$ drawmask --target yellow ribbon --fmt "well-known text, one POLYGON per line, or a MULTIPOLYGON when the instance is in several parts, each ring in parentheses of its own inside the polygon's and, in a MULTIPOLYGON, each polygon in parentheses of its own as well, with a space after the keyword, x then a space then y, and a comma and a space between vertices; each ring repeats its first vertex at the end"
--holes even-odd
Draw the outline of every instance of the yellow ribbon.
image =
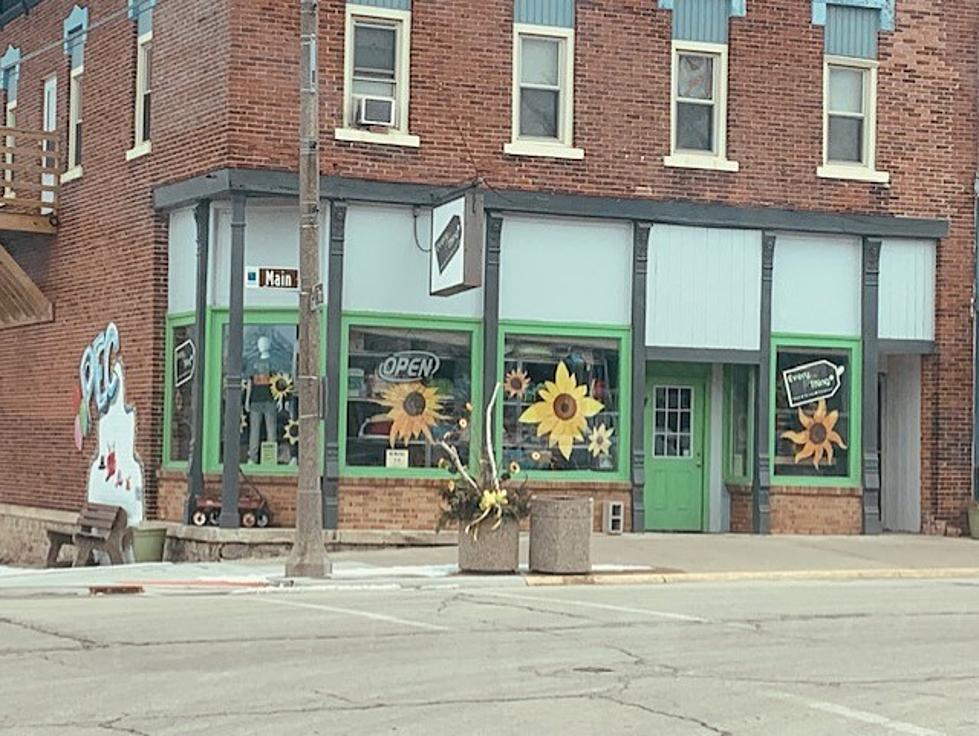
POLYGON ((478 540, 478 526, 491 514, 495 513, 496 522, 490 529, 495 530, 501 526, 504 507, 508 505, 507 491, 504 489, 497 491, 488 489, 483 491, 480 501, 479 507, 482 512, 479 517, 466 526, 464 532, 468 533, 472 530, 474 540, 478 540))

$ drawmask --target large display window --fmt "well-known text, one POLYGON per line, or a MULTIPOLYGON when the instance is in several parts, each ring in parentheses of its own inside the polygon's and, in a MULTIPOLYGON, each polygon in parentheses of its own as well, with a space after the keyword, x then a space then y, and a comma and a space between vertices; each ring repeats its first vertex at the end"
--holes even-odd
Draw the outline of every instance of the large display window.
POLYGON ((464 321, 440 320, 410 320, 353 317, 347 320, 344 351, 346 370, 342 385, 341 430, 342 461, 346 470, 366 474, 438 471, 439 462, 446 455, 436 444, 450 432, 454 433, 452 440, 464 463, 468 461, 473 432, 478 431, 470 415, 475 405, 473 387, 474 367, 475 326, 464 321))
POLYGON ((726 482, 746 485, 751 483, 753 476, 755 392, 755 367, 747 365, 727 365, 724 371, 724 478, 726 482))
POLYGON ((168 316, 165 345, 166 353, 166 374, 164 420, 164 463, 170 465, 183 465, 189 460, 192 429, 192 380, 199 367, 196 362, 197 351, 193 315, 168 316))
POLYGON ((861 372, 859 343, 847 341, 776 338, 773 345, 773 385, 772 484, 789 483, 843 485, 859 484, 860 429, 859 394, 861 372))
POLYGON ((585 473, 618 476, 626 473, 628 438, 628 384, 626 332, 590 329, 561 335, 558 327, 530 329, 515 327, 504 331, 502 358, 502 456, 505 463, 516 462, 529 472, 585 473))

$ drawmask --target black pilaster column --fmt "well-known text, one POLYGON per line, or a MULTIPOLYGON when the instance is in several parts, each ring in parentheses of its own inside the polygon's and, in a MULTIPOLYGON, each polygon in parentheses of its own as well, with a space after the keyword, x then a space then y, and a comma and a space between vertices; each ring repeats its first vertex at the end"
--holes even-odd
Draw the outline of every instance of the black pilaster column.
POLYGON ((198 501, 203 493, 203 476, 202 461, 204 410, 204 380, 206 361, 206 338, 207 292, 209 257, 210 213, 210 200, 200 200, 195 209, 197 256, 195 322, 193 334, 194 358, 194 370, 191 386, 191 406, 192 420, 186 501, 184 515, 186 522, 190 523, 198 501))
POLYGON ((246 197, 242 194, 233 194, 232 198, 230 286, 227 357, 224 369, 223 386, 225 402, 223 435, 224 441, 223 455, 222 504, 220 523, 221 528, 238 528, 240 523, 238 509, 239 495, 240 439, 240 419, 242 411, 242 365, 243 331, 244 264, 246 197))
POLYGON ((503 220, 501 213, 489 212, 486 218, 487 227, 484 270, 483 293, 483 366, 484 376, 482 389, 484 406, 488 402, 499 379, 497 366, 499 358, 498 344, 499 334, 500 272, 501 241, 503 220))
POLYGON ((632 501, 631 532, 644 532, 646 528, 644 502, 645 480, 645 407, 646 349, 645 343, 646 329, 648 248, 651 226, 649 222, 634 222, 632 302, 631 324, 632 328, 632 353, 631 357, 632 375, 631 434, 631 467, 632 501))
POLYGON ((878 313, 879 271, 881 240, 873 238, 863 238, 862 333, 862 405, 861 409, 862 427, 862 484, 863 488, 862 527, 864 534, 878 534, 882 532, 882 523, 880 507, 881 483, 880 478, 880 459, 878 443, 879 404, 878 389, 879 357, 878 350, 878 313))
POLYGON ((331 203, 328 263, 326 344, 326 417, 324 451, 323 495, 324 529, 338 529, 339 479, 340 471, 339 454, 339 416, 341 409, 339 405, 341 375, 342 301, 343 268, 347 209, 346 202, 336 201, 331 203))
POLYGON ((762 242, 761 304, 759 337, 760 341, 756 397, 755 432, 755 451, 752 493, 753 519, 753 529, 756 534, 770 534, 770 504, 769 500, 771 459, 769 450, 771 397, 768 379, 771 361, 772 288, 776 237, 764 232, 762 242))

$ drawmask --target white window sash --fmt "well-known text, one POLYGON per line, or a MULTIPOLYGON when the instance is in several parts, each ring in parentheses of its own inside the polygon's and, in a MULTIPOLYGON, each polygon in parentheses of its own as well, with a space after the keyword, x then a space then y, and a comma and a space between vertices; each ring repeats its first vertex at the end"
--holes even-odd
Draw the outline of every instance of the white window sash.
POLYGON ((569 148, 573 147, 574 87, 574 29, 514 23, 512 66, 512 93, 511 146, 522 142, 542 144, 569 148), (556 138, 521 135, 520 130, 520 114, 523 89, 534 89, 558 93, 557 134, 556 138), (558 42, 558 84, 550 85, 522 81, 522 40, 529 37, 558 42))
POLYGON ((667 165, 695 168, 707 168, 730 171, 738 171, 737 162, 728 161, 726 148, 727 120, 728 50, 727 44, 673 40, 672 47, 670 90, 670 154, 663 160, 667 165), (681 103, 713 107, 711 151, 678 148, 678 108, 681 103), (680 59, 683 55, 712 57, 711 99, 692 98, 681 96, 678 91, 679 67, 680 59))
POLYGON ((876 103, 877 69, 877 61, 845 57, 826 56, 824 60, 823 109, 823 168, 852 169, 874 172, 876 167, 876 103), (829 123, 831 117, 854 119, 863 121, 861 142, 862 162, 837 161, 829 159, 829 123), (843 69, 859 71, 863 74, 861 102, 862 111, 858 113, 831 110, 830 104, 830 78, 832 69, 843 69))
POLYGON ((77 142, 77 125, 83 122, 84 117, 83 108, 84 102, 78 99, 82 91, 84 68, 84 64, 71 70, 69 90, 69 119, 68 142, 68 157, 69 169, 80 168, 82 162, 78 159, 77 142))
MULTIPOLYGON (((147 56, 147 50, 152 48, 153 33, 150 31, 137 38, 137 62, 134 119, 134 148, 149 142, 144 130, 144 109, 146 92, 152 92, 152 82, 148 75, 146 60, 147 56)), ((153 68, 151 63, 149 73, 153 68)))
POLYGON ((410 47, 411 13, 406 11, 347 4, 344 52, 344 91, 341 127, 336 130, 337 139, 383 136, 394 134, 402 138, 407 135, 409 118, 410 76, 410 47), (395 70, 393 78, 369 77, 355 74, 354 63, 355 25, 361 25, 394 28, 396 34, 395 51, 395 70), (378 134, 357 129, 354 119, 355 112, 353 86, 355 82, 377 82, 394 85, 395 113, 395 126, 391 132, 378 134), (353 136, 340 133, 355 131, 361 135, 353 136))

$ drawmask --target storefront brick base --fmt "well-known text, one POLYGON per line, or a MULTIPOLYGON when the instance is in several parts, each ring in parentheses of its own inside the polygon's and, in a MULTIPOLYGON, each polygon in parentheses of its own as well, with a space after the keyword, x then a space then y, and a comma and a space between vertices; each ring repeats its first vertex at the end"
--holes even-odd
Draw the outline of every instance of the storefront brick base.
MULTIPOLYGON (((781 487, 771 487, 770 492, 770 526, 772 534, 860 534, 862 529, 862 490, 857 488, 781 487)), ((748 533, 753 532, 751 487, 729 487, 731 502, 731 532, 748 533)))
POLYGON ((47 530, 52 529, 64 532, 71 532, 78 517, 78 513, 6 504, 0 504, 0 564, 27 565, 41 565, 46 558, 48 549, 47 530))
MULTIPOLYGON (((341 480, 339 499, 339 528, 353 530, 433 530, 441 513, 438 491, 445 481, 433 479, 348 479, 341 480)), ((625 506, 626 532, 631 518, 631 498, 629 486, 624 483, 591 483, 532 483, 528 486, 537 494, 548 495, 586 494, 594 499, 594 531, 601 531, 604 506, 607 501, 622 502, 625 506)), ((274 527, 292 527, 295 523, 296 480, 292 477, 249 476, 249 480, 265 497, 271 509, 274 527)), ((186 490, 186 477, 181 473, 167 472, 160 475, 158 505, 160 520, 182 522, 186 490)), ((206 494, 220 497, 221 476, 206 476, 205 481, 206 494)))

